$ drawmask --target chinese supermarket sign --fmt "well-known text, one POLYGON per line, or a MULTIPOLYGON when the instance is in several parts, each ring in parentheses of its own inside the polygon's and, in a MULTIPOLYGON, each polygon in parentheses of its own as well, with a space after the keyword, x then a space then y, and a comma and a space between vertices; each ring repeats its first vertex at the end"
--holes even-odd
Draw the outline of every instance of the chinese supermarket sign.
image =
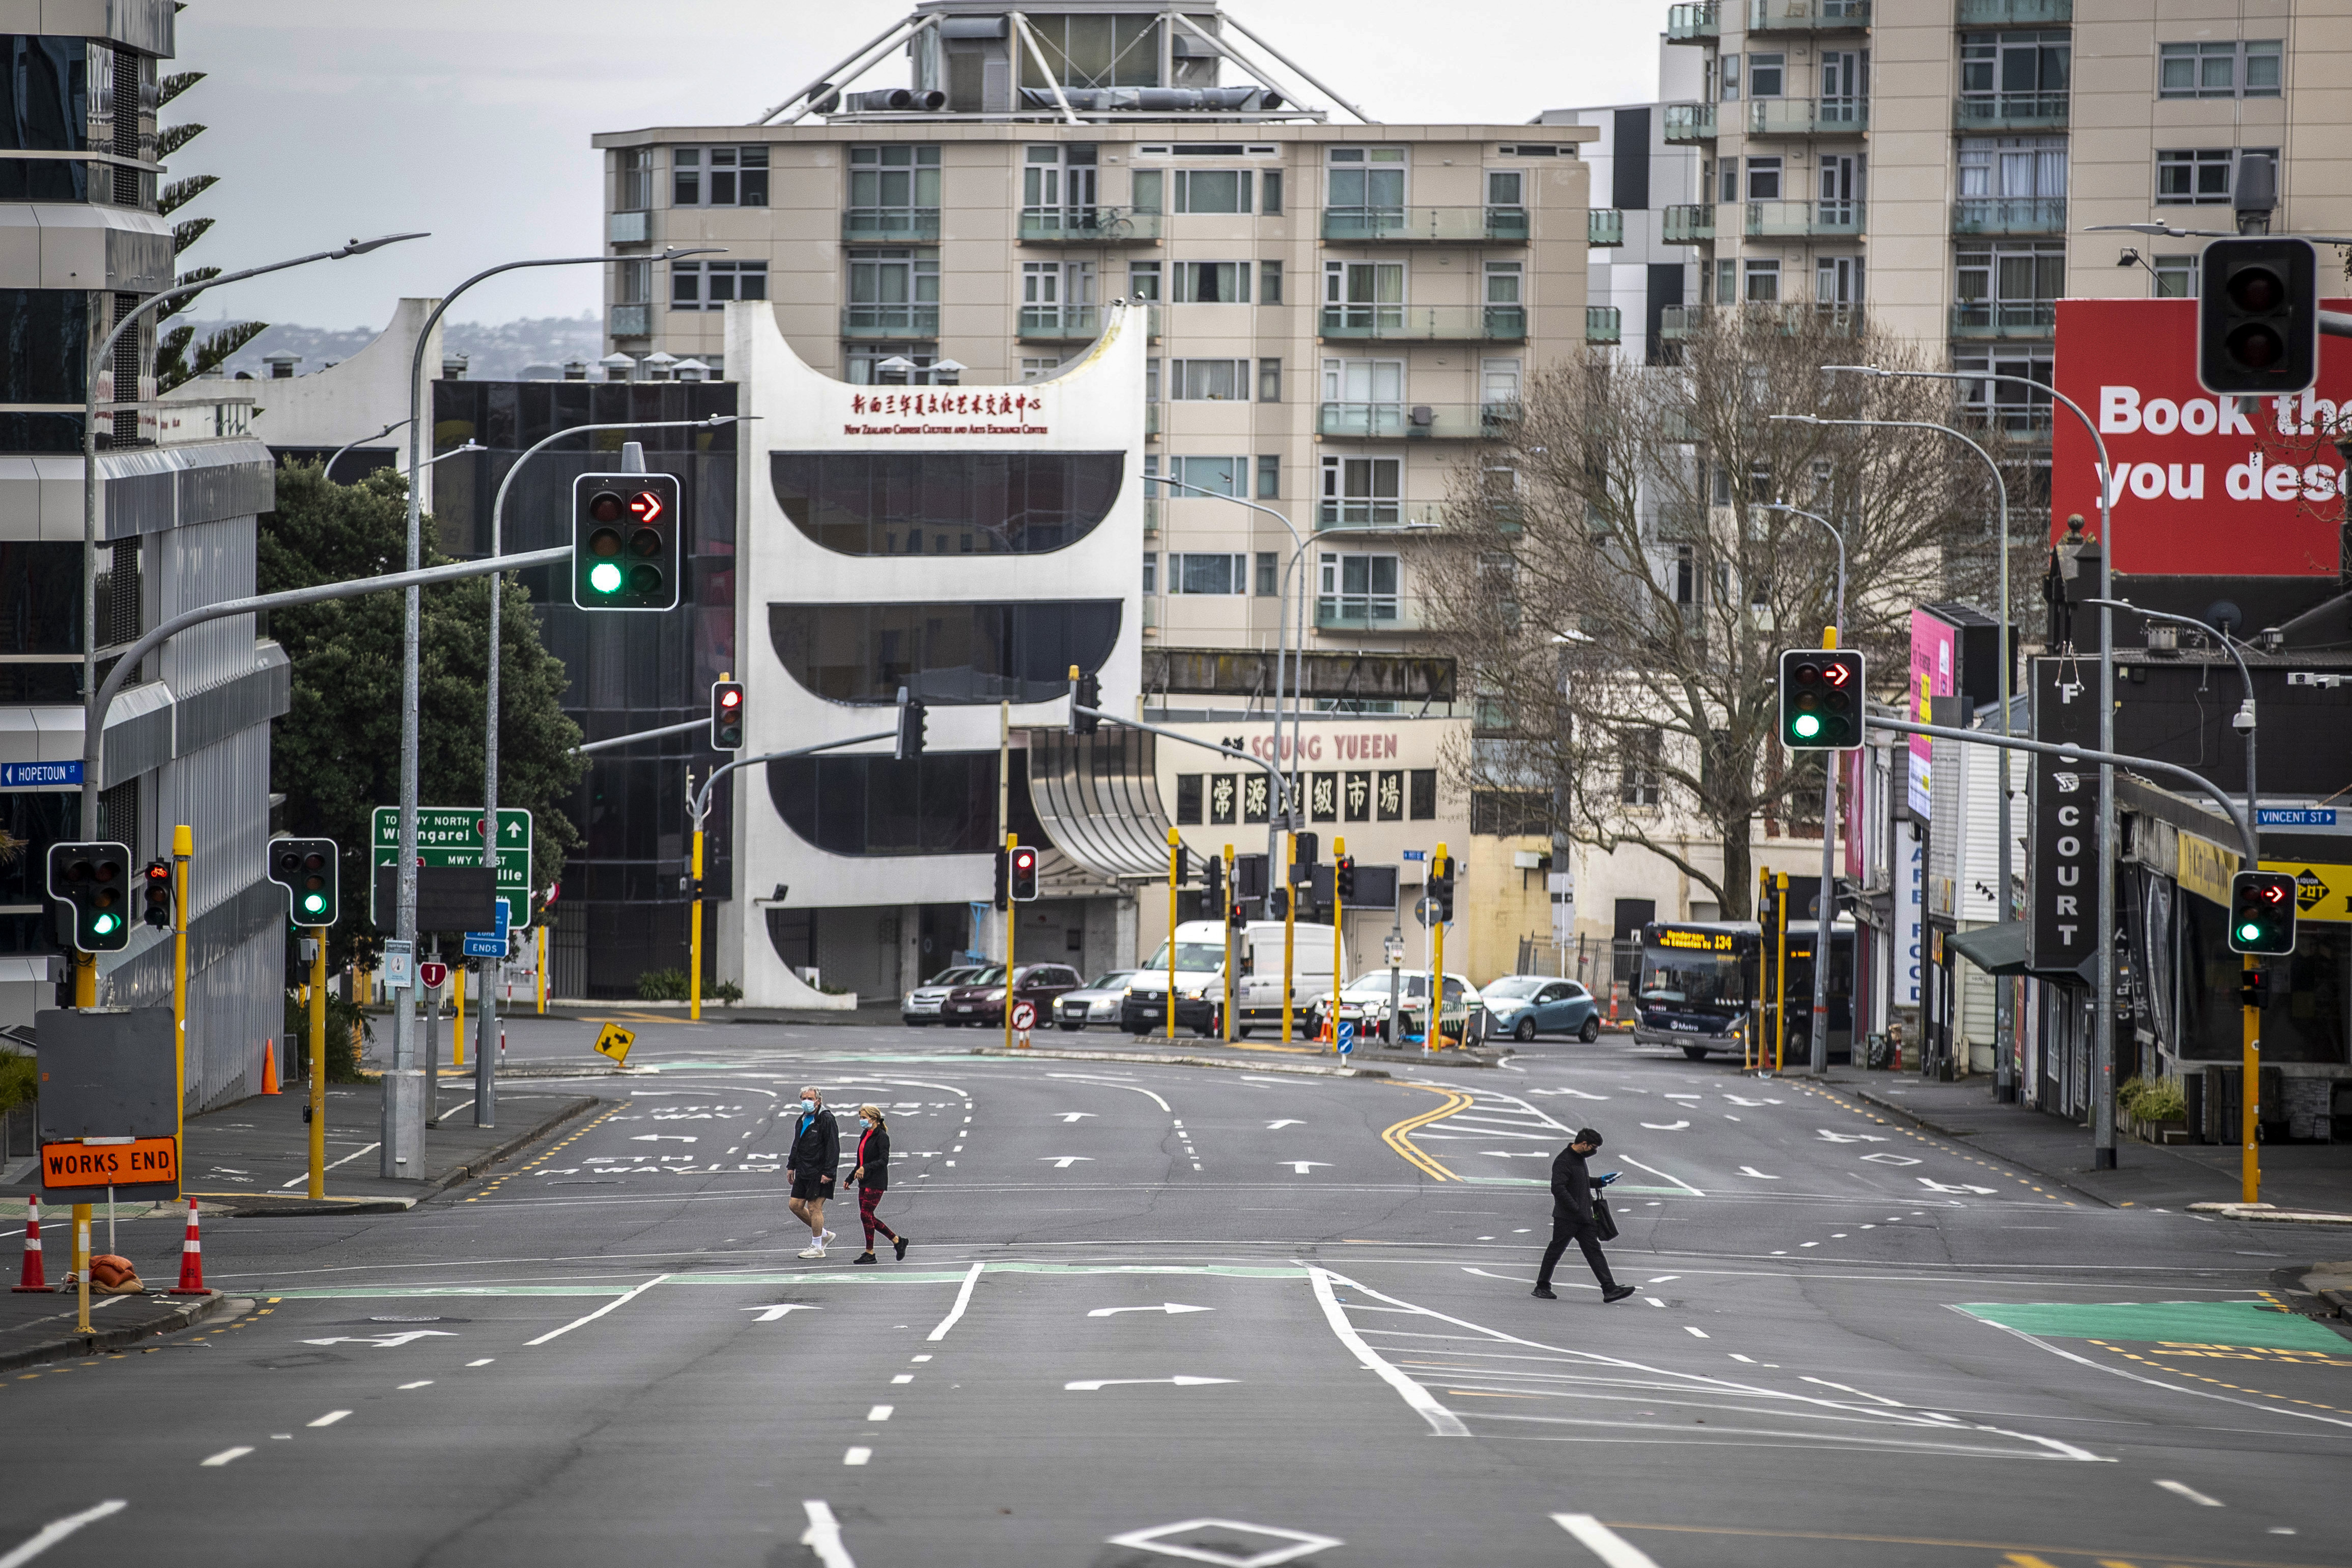
POLYGON ((908 388, 893 391, 858 391, 849 395, 849 419, 842 427, 845 435, 896 436, 991 435, 1041 436, 1049 434, 1043 400, 1035 392, 908 388))
POLYGON ((2336 421, 2352 422, 2352 342, 2322 338, 2318 385, 2308 393, 2273 398, 2217 397, 2203 391, 2196 378, 2196 301, 2181 299, 2132 300, 2064 299, 2056 306, 2056 386, 2096 422, 2115 470, 2103 476, 2095 446, 2079 421, 2061 408, 2053 423, 2053 538, 2063 536, 2066 517, 2076 513, 2096 532, 2100 483, 2105 479, 2116 532, 2115 570, 2149 575, 2334 576, 2338 572, 2345 465, 2332 441, 2336 421))

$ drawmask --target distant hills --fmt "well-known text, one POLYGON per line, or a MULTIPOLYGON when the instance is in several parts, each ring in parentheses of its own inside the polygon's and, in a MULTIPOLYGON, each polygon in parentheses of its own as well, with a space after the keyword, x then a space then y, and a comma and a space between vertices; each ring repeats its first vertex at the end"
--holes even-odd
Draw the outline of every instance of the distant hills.
MULTIPOLYGON (((518 379, 527 365, 560 365, 574 358, 593 361, 604 353, 599 317, 591 310, 578 316, 526 319, 498 324, 444 321, 444 352, 468 355, 468 380, 518 379)), ((244 371, 259 379, 268 373, 263 356, 282 350, 303 356, 296 373, 310 374, 351 357, 376 338, 382 329, 363 327, 339 329, 276 323, 236 353, 224 367, 231 377, 244 371)), ((218 324, 199 322, 200 336, 218 324)))

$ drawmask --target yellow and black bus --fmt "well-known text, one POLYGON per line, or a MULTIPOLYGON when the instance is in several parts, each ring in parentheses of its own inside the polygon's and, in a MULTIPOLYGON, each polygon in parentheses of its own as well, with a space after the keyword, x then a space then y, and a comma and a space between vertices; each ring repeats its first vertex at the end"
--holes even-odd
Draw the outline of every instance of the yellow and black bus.
MULTIPOLYGON (((1790 920, 1787 929, 1786 1037, 1782 1039, 1778 1007, 1781 992, 1774 975, 1779 943, 1756 922, 1651 923, 1643 927, 1633 1035, 1636 1044, 1678 1049, 1695 1061, 1714 1052, 1745 1054, 1750 1038, 1760 1040, 1767 1061, 1809 1062, 1816 923, 1790 920)), ((1832 925, 1829 999, 1829 1057, 1833 1063, 1850 1059, 1854 934, 1850 922, 1832 925)))

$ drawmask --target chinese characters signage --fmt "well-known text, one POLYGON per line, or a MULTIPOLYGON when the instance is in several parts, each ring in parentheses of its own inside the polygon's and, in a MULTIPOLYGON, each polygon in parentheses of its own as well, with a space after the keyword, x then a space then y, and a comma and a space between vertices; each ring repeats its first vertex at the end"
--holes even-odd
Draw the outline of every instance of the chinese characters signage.
POLYGON ((1041 436, 1050 434, 1043 399, 1035 392, 911 388, 889 391, 857 391, 849 399, 851 420, 843 425, 844 435, 1002 435, 1041 436))

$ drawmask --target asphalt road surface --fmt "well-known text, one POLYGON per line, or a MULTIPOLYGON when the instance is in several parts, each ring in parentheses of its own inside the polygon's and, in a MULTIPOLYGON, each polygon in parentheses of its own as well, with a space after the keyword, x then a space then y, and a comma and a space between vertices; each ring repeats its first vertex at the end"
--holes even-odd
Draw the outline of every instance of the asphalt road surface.
MULTIPOLYGON (((1263 1071, 974 1057, 962 1031, 643 1023, 629 1077, 581 1082, 607 1103, 492 1176, 402 1215, 215 1220, 205 1233, 208 1281, 252 1305, 155 1349, 10 1376, 0 1387, 11 1451, 0 1496, 0 1565, 85 1559, 224 1564, 1091 1565, 1476 1564, 2039 1568, 2352 1563, 2352 1343, 2270 1305, 2270 1272, 2327 1247, 2311 1233, 2092 1205, 1822 1092, 1602 1042, 1539 1044, 1499 1071, 1413 1068, 1387 1082, 1297 1074, 1318 1058, 1265 1051, 1263 1071), (781 1164, 803 1082, 823 1084, 854 1148, 856 1103, 885 1106, 898 1151, 884 1216, 913 1241, 907 1260, 860 1268, 855 1198, 833 1206, 830 1255, 804 1261, 781 1164), (1549 1302, 1528 1294, 1549 1223, 1548 1159, 1580 1124, 1602 1129, 1622 1237, 1608 1250, 1636 1297, 1606 1307, 1572 1248, 1549 1302)), ((515 1020, 510 1055, 588 1061, 594 1024, 515 1020)), ((124 1249, 167 1270, 177 1229, 126 1225, 124 1249)))

